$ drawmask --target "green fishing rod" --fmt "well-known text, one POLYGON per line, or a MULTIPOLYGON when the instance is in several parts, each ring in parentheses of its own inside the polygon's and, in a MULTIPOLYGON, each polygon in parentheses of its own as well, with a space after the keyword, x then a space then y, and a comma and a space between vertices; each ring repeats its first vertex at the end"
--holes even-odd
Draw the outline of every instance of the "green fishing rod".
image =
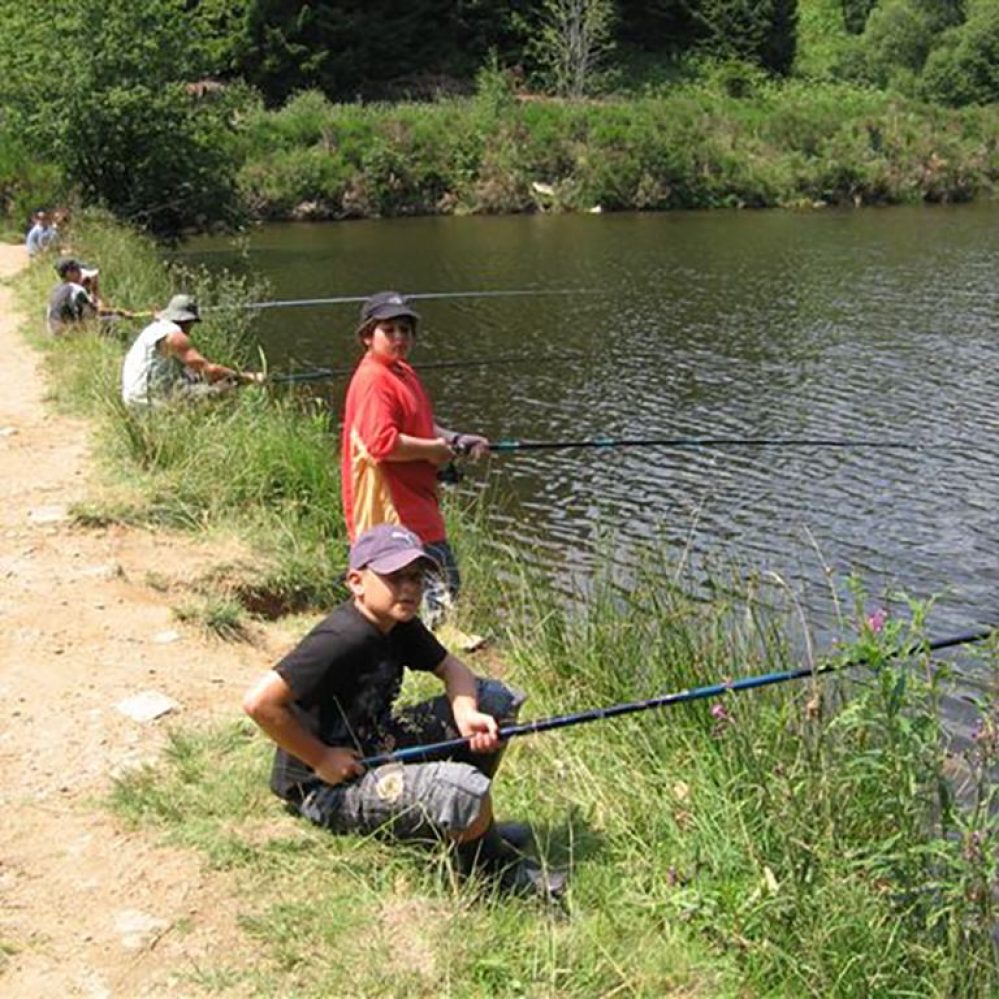
MULTIPOLYGON (((805 667, 739 678, 638 701, 623 703, 501 727, 498 734, 502 741, 517 737, 603 720, 628 714, 686 703, 810 677, 820 676, 868 664, 866 659, 856 659, 841 663, 832 663, 817 668, 805 667)), ((364 767, 370 768, 392 763, 411 763, 436 758, 468 747, 469 738, 457 738, 369 756, 360 761, 364 767)), ((991 627, 928 642, 918 642, 890 653, 890 658, 905 658, 924 652, 933 652, 986 640, 995 633, 991 627)))

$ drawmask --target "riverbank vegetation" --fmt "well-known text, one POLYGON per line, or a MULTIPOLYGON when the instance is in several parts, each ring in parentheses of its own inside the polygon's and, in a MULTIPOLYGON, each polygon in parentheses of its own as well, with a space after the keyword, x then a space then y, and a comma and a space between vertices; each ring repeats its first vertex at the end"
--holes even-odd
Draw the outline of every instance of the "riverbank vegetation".
MULTIPOLYGON (((222 566, 201 582, 207 609, 214 614, 225 599, 237 600, 246 609, 273 616, 293 610, 328 605, 338 594, 338 567, 345 540, 338 502, 339 484, 331 414, 321 400, 254 386, 232 393, 209 406, 134 412, 123 405, 120 394, 120 372, 126 344, 145 320, 121 320, 111 334, 41 339, 59 406, 95 419, 98 455, 108 476, 107 487, 78 516, 89 523, 113 521, 234 533, 253 554, 250 560, 222 566)), ((261 296, 262 289, 230 274, 212 278, 204 271, 165 266, 154 244, 99 215, 77 219, 72 234, 74 250, 86 259, 100 259, 107 283, 101 292, 117 305, 148 309, 161 308, 178 287, 213 305, 196 329, 196 342, 209 358, 239 368, 260 366, 244 302, 261 296)), ((47 261, 39 261, 21 282, 26 312, 34 314, 51 287, 54 275, 47 261)))
POLYGON ((506 90, 502 77, 485 77, 478 98, 381 107, 331 104, 317 92, 299 95, 278 112, 259 110, 246 116, 243 135, 251 151, 239 173, 241 195, 255 217, 334 218, 429 214, 839 205, 968 200, 992 191, 999 172, 999 149, 994 140, 999 119, 991 108, 945 111, 869 90, 833 85, 775 87, 751 74, 741 83, 755 92, 737 99, 704 85, 673 89, 669 95, 596 102, 519 101, 506 90))
MULTIPOLYGON (((210 865, 233 872, 242 891, 241 924, 259 944, 260 963, 251 969, 218 962, 188 972, 200 984, 295 994, 552 996, 635 995, 988 995, 999 986, 992 937, 996 859, 988 768, 995 760, 995 708, 988 706, 984 728, 961 762, 963 808, 951 796, 954 763, 945 752, 937 705, 939 674, 922 655, 895 664, 887 657, 913 634, 891 623, 879 633, 864 629, 860 642, 871 663, 850 687, 810 682, 515 741, 494 787, 498 815, 529 818, 546 862, 571 869, 568 899, 556 910, 493 894, 489 885, 457 882, 446 849, 402 848, 373 838, 333 837, 285 814, 266 789, 271 750, 247 722, 176 733, 164 760, 119 782, 112 805, 125 820, 204 853, 210 865)), ((584 611, 561 611, 542 581, 508 576, 499 598, 522 613, 502 629, 508 678, 531 690, 530 716, 537 717, 790 665, 779 633, 724 604, 701 605, 662 585, 662 562, 625 596, 609 580, 584 611)))
MULTIPOLYGON (((841 679, 814 679, 514 741, 495 788, 498 813, 530 819, 546 861, 572 869, 565 907, 549 910, 455 879, 446 849, 397 848, 375 839, 329 836, 286 814, 266 789, 270 747, 234 709, 231 724, 175 731, 163 760, 118 781, 111 804, 125 821, 203 853, 208 863, 233 872, 241 893, 240 924, 260 945, 256 966, 232 966, 223 953, 180 973, 195 987, 267 994, 657 996, 676 991, 712 995, 988 995, 999 989, 993 933, 999 857, 993 773, 999 758, 999 704, 983 700, 979 725, 967 746, 950 746, 937 704, 948 670, 925 654, 894 656, 927 634, 926 609, 899 601, 897 614, 873 613, 858 588, 855 607, 843 612, 840 660, 865 659, 841 679)), ((120 408, 117 388, 127 326, 118 338, 91 334, 36 341, 44 350, 57 403, 95 420, 106 486, 78 516, 239 536, 253 556, 244 565, 219 564, 210 617, 224 634, 247 614, 321 608, 339 598, 335 578, 343 560, 331 415, 313 400, 249 388, 215 405, 137 417, 120 408), (241 603, 239 615, 219 603, 266 593, 272 604, 241 603)), ((575 603, 553 593, 526 553, 508 551, 470 517, 451 511, 466 577, 470 622, 492 633, 506 678, 530 691, 529 717, 574 711, 797 665, 801 635, 750 594, 718 586, 716 600, 692 599, 669 568, 676 553, 652 550, 624 584, 609 566, 575 603)), ((154 245, 97 217, 74 222, 73 245, 82 257, 114 261, 104 293, 125 305, 155 306, 180 286, 226 307, 259 293, 239 279, 165 270, 154 245)), ((242 365, 254 357, 244 311, 227 307, 207 314, 197 338, 219 360, 242 365)), ((29 315, 52 280, 48 265, 37 262, 20 282, 29 315)), ((999 653, 994 644, 967 653, 995 690, 999 653)))
POLYGON ((423 0, 401 13, 332 2, 301 8, 259 0, 252 3, 111 0, 96 19, 81 7, 52 12, 41 0, 0 0, 0 151, 0 207, 19 223, 32 208, 61 200, 104 205, 121 218, 164 236, 257 218, 336 218, 421 213, 798 205, 968 199, 995 193, 999 28, 994 0, 777 0, 749 6, 736 0, 643 3, 639 0, 523 0, 455 5, 423 0))

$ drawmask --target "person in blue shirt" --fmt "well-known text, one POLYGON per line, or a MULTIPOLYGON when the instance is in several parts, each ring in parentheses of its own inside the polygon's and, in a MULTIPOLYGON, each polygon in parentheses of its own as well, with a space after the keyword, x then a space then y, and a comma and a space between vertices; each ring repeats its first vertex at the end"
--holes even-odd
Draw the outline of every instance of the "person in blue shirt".
POLYGON ((33 224, 26 236, 26 245, 29 256, 33 257, 55 246, 58 236, 58 231, 48 212, 44 210, 38 210, 33 217, 33 224))

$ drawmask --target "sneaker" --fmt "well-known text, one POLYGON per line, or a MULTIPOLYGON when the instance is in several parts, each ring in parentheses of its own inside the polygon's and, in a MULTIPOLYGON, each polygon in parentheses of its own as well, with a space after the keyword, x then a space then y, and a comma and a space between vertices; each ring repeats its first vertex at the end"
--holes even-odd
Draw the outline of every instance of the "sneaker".
POLYGON ((539 897, 546 901, 557 901, 563 895, 567 885, 567 874, 563 871, 542 868, 536 861, 525 857, 506 867, 499 875, 499 884, 505 890, 519 895, 539 897))
POLYGON ((506 844, 521 852, 525 852, 536 845, 533 830, 528 824, 511 821, 505 822, 496 822, 495 828, 506 844))

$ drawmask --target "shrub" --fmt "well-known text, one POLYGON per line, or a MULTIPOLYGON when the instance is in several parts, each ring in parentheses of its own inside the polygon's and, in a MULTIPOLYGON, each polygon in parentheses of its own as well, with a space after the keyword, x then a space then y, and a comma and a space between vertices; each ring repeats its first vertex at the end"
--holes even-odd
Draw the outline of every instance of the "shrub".
POLYGON ((185 82, 197 78, 202 67, 198 44, 176 28, 184 6, 177 0, 152 0, 139 6, 124 0, 108 0, 97 17, 89 8, 71 5, 55 11, 42 0, 0 0, 4 29, 0 37, 0 101, 30 154, 57 166, 90 203, 103 203, 116 213, 161 234, 175 235, 187 227, 235 217, 233 146, 230 130, 231 98, 200 103, 185 89, 185 82))
POLYGON ((999 4, 983 0, 972 9, 967 22, 945 32, 938 46, 929 54, 920 83, 921 93, 930 100, 953 106, 972 104, 987 104, 999 101, 999 4))
POLYGON ((10 130, 0 127, 0 215, 12 218, 19 224, 26 223, 34 210, 66 202, 67 186, 60 168, 56 165, 38 161, 29 154, 23 142, 12 134, 10 130))

